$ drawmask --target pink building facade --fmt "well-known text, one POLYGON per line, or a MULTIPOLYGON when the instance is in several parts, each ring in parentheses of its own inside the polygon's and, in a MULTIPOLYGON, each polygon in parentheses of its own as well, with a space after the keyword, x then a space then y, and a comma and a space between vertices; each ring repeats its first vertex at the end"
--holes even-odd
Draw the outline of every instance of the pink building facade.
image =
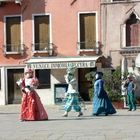
POLYGON ((20 103, 21 99, 21 95, 20 90, 16 87, 15 82, 23 75, 25 66, 33 68, 35 72, 35 76, 39 79, 40 85, 37 91, 44 105, 45 104, 54 104, 61 101, 64 96, 65 91, 67 87, 64 78, 65 73, 66 75, 66 69, 69 65, 74 64, 77 68, 76 72, 77 82, 77 87, 82 97, 85 101, 89 101, 90 99, 88 91, 89 83, 85 77, 86 73, 93 71, 101 67, 100 56, 101 58, 100 46, 101 48, 101 37, 100 0, 38 0, 34 1, 30 0, 1 0, 0 4, 0 64, 1 79, 0 88, 0 104, 3 105, 7 104, 20 103))

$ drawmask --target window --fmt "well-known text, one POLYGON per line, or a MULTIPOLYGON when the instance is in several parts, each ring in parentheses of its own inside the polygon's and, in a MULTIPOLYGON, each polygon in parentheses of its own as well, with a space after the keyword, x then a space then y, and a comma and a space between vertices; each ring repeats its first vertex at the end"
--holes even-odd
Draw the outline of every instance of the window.
POLYGON ((21 17, 19 16, 15 16, 17 17, 6 17, 6 47, 5 45, 6 52, 20 52, 21 48, 21 25, 20 27, 21 21, 21 17))
POLYGON ((96 47, 96 13, 83 13, 85 14, 81 14, 79 15, 80 27, 80 39, 79 41, 80 49, 95 49, 96 47))
POLYGON ((34 19, 34 27, 35 35, 34 33, 35 38, 34 45, 34 50, 37 51, 48 51, 50 48, 50 33, 49 35, 50 31, 50 29, 49 25, 50 27, 49 15, 43 15, 41 16, 35 16, 34 19))
POLYGON ((132 46, 140 46, 140 20, 135 17, 137 16, 133 13, 132 13, 129 18, 126 22, 126 45, 127 47, 132 46))
POLYGON ((42 69, 40 70, 36 70, 36 77, 38 78, 39 82, 39 88, 38 86, 39 89, 50 88, 50 70, 48 69, 42 69))

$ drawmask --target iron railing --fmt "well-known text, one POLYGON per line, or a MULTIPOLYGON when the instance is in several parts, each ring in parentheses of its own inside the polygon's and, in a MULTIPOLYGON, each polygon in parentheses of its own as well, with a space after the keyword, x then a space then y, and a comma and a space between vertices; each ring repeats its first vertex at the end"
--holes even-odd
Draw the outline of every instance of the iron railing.
POLYGON ((22 0, 0 0, 0 2, 10 2, 21 3, 22 0))
POLYGON ((120 2, 126 2, 137 1, 135 0, 101 0, 101 3, 107 3, 120 2))
POLYGON ((17 4, 21 5, 22 4, 22 0, 0 0, 0 5, 4 4, 2 3, 11 2, 15 2, 13 3, 17 4))
POLYGON ((25 46, 24 44, 5 44, 7 45, 3 45, 3 50, 4 54, 13 54, 11 53, 15 54, 19 53, 17 54, 23 54, 25 49, 24 45, 25 46))
POLYGON ((86 50, 93 49, 91 50, 96 50, 99 46, 99 42, 93 41, 91 42, 77 42, 78 48, 80 50, 84 50, 82 49, 86 50))
POLYGON ((53 49, 53 43, 34 43, 36 44, 32 44, 32 50, 34 53, 38 52, 36 53, 42 52, 40 53, 44 53, 48 52, 51 56, 53 49))

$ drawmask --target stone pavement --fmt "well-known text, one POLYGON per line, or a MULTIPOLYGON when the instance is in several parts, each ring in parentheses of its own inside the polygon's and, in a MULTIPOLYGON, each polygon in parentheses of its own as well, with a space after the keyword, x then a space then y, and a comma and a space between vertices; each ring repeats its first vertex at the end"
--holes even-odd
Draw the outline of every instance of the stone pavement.
POLYGON ((64 111, 60 109, 60 106, 45 106, 46 109, 49 116, 49 120, 47 121, 36 121, 20 122, 19 118, 19 111, 20 105, 7 105, 5 106, 0 106, 0 140, 140 140, 140 109, 137 109, 137 110, 133 112, 129 112, 125 109, 121 110, 117 110, 117 114, 110 116, 104 116, 92 117, 91 115, 92 107, 91 105, 87 105, 87 110, 84 110, 84 116, 80 117, 77 117, 77 113, 73 112, 70 112, 68 117, 66 118, 62 117, 62 115, 64 111))

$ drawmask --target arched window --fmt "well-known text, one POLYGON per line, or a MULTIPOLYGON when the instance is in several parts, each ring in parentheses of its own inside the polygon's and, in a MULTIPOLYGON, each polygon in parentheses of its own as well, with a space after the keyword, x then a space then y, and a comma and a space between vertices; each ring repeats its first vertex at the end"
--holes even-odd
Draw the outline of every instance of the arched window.
POLYGON ((140 46, 140 20, 136 17, 135 13, 132 13, 129 18, 129 19, 126 20, 126 32, 125 30, 126 34, 126 47, 135 47, 140 46))

